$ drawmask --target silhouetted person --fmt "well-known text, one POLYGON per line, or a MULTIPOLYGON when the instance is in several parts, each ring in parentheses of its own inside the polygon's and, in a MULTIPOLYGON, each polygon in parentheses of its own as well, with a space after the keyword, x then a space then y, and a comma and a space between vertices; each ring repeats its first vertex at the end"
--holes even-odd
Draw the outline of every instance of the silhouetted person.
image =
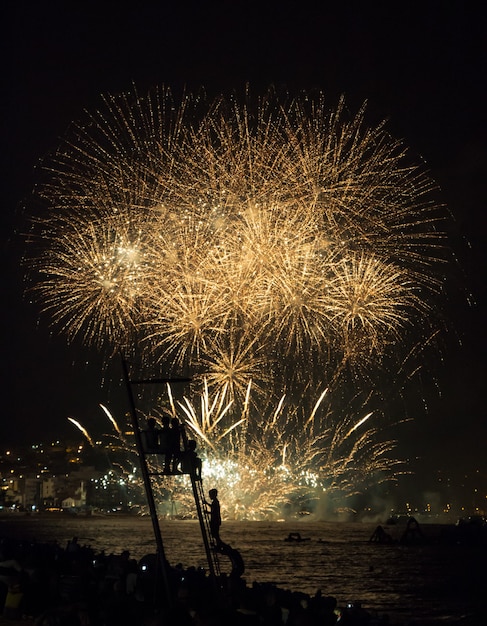
POLYGON ((160 435, 160 430, 157 426, 156 419, 152 417, 147 420, 147 429, 142 431, 141 432, 142 443, 143 451, 146 453, 153 453, 155 454, 160 453, 160 443, 159 439, 160 435))
POLYGON ((212 489, 209 491, 209 495, 211 502, 209 503, 205 501, 205 503, 210 509, 210 530, 211 534, 214 539, 216 544, 216 548, 221 548, 223 544, 221 540, 219 535, 221 523, 221 515, 220 504, 217 496, 218 494, 217 489, 212 489))
POLYGON ((163 415, 161 418, 161 423, 162 427, 159 434, 159 443, 160 453, 164 455, 163 469, 164 473, 170 473, 171 471, 170 463, 171 459, 170 444, 171 446, 170 420, 169 416, 163 415))
POLYGON ((174 474, 178 473, 178 465, 181 460, 181 427, 178 417, 171 418, 170 426, 168 430, 168 457, 167 465, 171 472, 174 474))
POLYGON ((196 449, 196 441, 192 439, 187 441, 186 450, 181 453, 181 469, 183 473, 193 474, 196 480, 201 480, 202 460, 197 456, 196 449))

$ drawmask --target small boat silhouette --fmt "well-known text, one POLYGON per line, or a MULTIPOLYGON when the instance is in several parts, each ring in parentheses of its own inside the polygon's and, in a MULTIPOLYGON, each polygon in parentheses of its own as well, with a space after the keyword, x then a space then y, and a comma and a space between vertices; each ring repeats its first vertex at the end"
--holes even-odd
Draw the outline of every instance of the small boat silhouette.
POLYGON ((287 542, 299 542, 308 541, 311 539, 308 537, 302 537, 300 533, 298 532, 291 532, 284 540, 287 542))

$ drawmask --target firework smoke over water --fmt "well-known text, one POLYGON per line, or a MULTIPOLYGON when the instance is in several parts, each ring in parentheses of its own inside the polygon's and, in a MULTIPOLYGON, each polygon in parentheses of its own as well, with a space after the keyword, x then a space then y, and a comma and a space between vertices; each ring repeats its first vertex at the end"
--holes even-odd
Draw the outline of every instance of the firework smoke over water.
POLYGON ((32 235, 37 255, 29 263, 35 277, 33 291, 56 326, 72 341, 80 340, 110 354, 136 340, 147 364, 162 363, 167 373, 192 372, 194 394, 225 392, 232 405, 222 421, 228 427, 245 418, 245 433, 255 437, 260 424, 272 420, 281 398, 285 398, 287 419, 303 425, 324 389, 350 398, 370 384, 378 370, 401 364, 411 350, 411 334, 424 341, 434 333, 434 301, 441 288, 438 269, 444 258, 441 209, 432 200, 433 184, 423 170, 410 164, 403 145, 389 136, 384 125, 367 128, 364 107, 354 116, 348 116, 343 99, 331 110, 322 95, 280 96, 272 90, 259 99, 248 94, 209 101, 202 95, 186 95, 178 101, 163 87, 143 96, 136 93, 106 97, 101 108, 72 127, 57 152, 45 161, 38 196, 43 202, 42 216, 34 220, 32 235))

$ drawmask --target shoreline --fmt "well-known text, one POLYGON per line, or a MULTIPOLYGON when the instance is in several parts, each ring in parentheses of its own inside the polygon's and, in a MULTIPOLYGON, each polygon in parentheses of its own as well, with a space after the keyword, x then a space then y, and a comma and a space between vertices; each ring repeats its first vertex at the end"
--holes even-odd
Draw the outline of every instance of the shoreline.
POLYGON ((11 625, 33 623, 39 626, 58 624, 69 626, 136 626, 162 626, 168 623, 188 626, 206 623, 221 626, 252 616, 256 622, 244 622, 273 626, 290 623, 305 616, 326 618, 330 624, 346 618, 346 623, 355 626, 374 624, 399 624, 368 610, 357 603, 341 607, 333 596, 323 596, 319 590, 314 596, 281 588, 272 583, 247 583, 240 573, 210 578, 202 568, 171 566, 166 561, 165 574, 156 555, 148 555, 138 561, 130 559, 128 551, 107 556, 79 543, 75 537, 64 549, 58 545, 0 537, 0 589, 3 585, 7 587, 1 620, 11 625))
MULTIPOLYGON (((404 598, 409 597, 409 588, 399 581, 404 580, 420 586, 423 579, 414 580, 415 567, 422 568, 431 554, 444 555, 431 563, 444 563, 445 572, 453 571, 448 564, 454 557, 457 563, 470 563, 484 581, 486 575, 479 568, 477 557, 465 557, 477 552, 478 546, 469 542, 458 545, 457 526, 450 524, 426 524, 421 526, 428 542, 405 545, 396 540, 391 547, 378 545, 370 541, 375 524, 358 522, 342 525, 349 530, 343 535, 340 523, 328 522, 310 523, 307 519, 290 522, 262 522, 246 523, 226 521, 224 539, 241 551, 248 570, 242 581, 246 587, 256 585, 256 594, 271 589, 278 595, 302 599, 309 603, 319 588, 327 593, 328 598, 338 598, 336 609, 347 610, 348 600, 361 599, 363 609, 373 616, 374 623, 383 624, 387 614, 388 624, 427 624, 425 620, 415 621, 410 616, 407 603, 402 598, 396 605, 394 593, 404 594, 404 598), (399 570, 397 584, 391 584, 380 572, 393 571, 397 559, 402 561, 406 556, 410 564, 409 568, 399 570), (350 557, 360 566, 353 569, 353 576, 362 576, 362 584, 355 583, 356 578, 344 578, 341 571, 350 557), (332 554, 334 559, 332 574, 316 575, 311 567, 325 567, 332 554), (308 540, 301 542, 285 542, 289 532, 299 532, 308 540), (376 589, 382 583, 385 594, 376 597, 372 590, 376 589), (272 558, 282 559, 281 569, 274 569, 272 558), (437 539, 442 531, 448 533, 441 543, 437 539), (247 531, 251 533, 252 541, 245 541, 247 531), (298 572, 302 562, 304 570, 298 572)), ((137 516, 94 518, 78 518, 56 514, 55 519, 49 515, 10 517, 7 521, 0 519, 0 535, 9 536, 9 526, 19 541, 65 552, 67 539, 79 531, 79 543, 86 542, 87 554, 98 554, 102 547, 112 546, 113 556, 118 557, 125 548, 131 547, 130 538, 136 534, 146 546, 142 552, 134 549, 137 565, 141 563, 143 554, 151 553, 156 549, 150 528, 150 518, 137 516), (101 538, 112 538, 112 523, 122 530, 112 545, 101 538), (51 520, 55 523, 48 525, 49 533, 41 532, 42 522, 51 520)), ((175 520, 168 522, 165 532, 166 553, 179 572, 199 570, 198 561, 195 557, 199 531, 197 520, 175 520), (184 568, 173 556, 173 543, 183 537, 181 544, 183 549, 177 559, 186 557, 184 568), (188 552, 188 540, 195 552, 188 552)), ((453 602, 445 595, 445 609, 439 609, 439 600, 433 596, 431 606, 428 593, 417 596, 425 605, 417 605, 422 615, 432 610, 449 617, 441 623, 460 624, 458 620, 454 621, 450 616, 467 614, 469 605, 464 602, 453 602)), ((384 527, 398 538, 405 527, 401 524, 384 527)), ((442 575, 439 591, 447 579, 442 575)), ((484 601, 479 594, 476 604, 484 601)), ((438 578, 431 580, 434 589, 438 578)), ((481 545, 484 549, 487 545, 485 539, 481 545)), ((483 623, 471 621, 472 626, 483 623)))

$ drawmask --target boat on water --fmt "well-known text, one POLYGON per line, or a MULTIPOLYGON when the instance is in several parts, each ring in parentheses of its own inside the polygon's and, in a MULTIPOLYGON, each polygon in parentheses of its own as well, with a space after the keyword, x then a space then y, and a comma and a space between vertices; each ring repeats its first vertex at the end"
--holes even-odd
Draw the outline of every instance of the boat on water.
POLYGON ((298 532, 290 532, 288 536, 284 539, 284 541, 294 543, 298 543, 308 541, 310 541, 311 537, 302 537, 300 533, 298 532))

